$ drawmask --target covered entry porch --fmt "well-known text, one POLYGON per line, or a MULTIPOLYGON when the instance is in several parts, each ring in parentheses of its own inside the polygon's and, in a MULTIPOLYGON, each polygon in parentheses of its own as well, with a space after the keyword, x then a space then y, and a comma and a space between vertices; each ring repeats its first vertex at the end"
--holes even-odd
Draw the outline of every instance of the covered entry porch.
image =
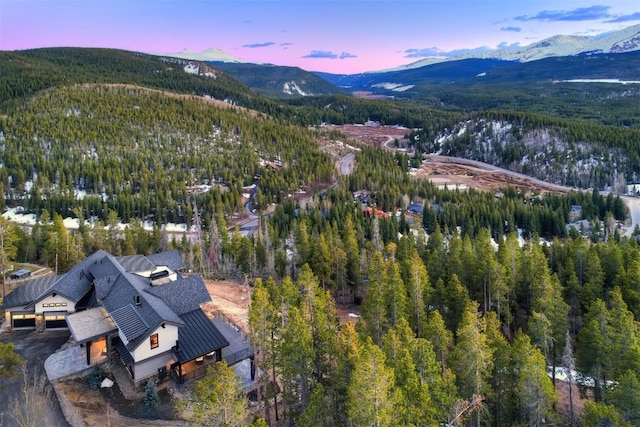
POLYGON ((118 330, 114 322, 103 307, 100 307, 74 313, 67 316, 66 321, 73 338, 75 342, 80 348, 84 348, 86 362, 86 366, 98 363, 106 359, 111 349, 111 338, 117 336, 118 330))

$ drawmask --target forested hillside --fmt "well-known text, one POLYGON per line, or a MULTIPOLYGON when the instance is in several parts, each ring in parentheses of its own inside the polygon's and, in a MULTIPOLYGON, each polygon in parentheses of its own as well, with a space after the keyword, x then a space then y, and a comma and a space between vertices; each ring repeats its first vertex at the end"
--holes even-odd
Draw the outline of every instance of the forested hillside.
POLYGON ((389 72, 367 73, 349 76, 331 75, 325 77, 334 84, 347 86, 351 91, 367 91, 382 96, 409 100, 439 109, 469 112, 495 109, 544 114, 556 117, 580 119, 606 125, 640 127, 640 121, 636 112, 640 97, 640 87, 637 70, 640 63, 640 53, 636 51, 624 53, 592 53, 548 58, 523 63, 488 59, 466 59, 432 64, 417 68, 389 72))
POLYGON ((157 224, 192 221, 194 185, 208 184, 210 188, 199 200, 205 218, 210 219, 218 209, 228 214, 242 209, 242 187, 251 185, 260 177, 261 191, 266 200, 279 201, 282 196, 315 183, 329 183, 334 173, 333 164, 329 156, 321 152, 309 131, 265 118, 256 117, 255 113, 216 106, 203 99, 186 98, 140 88, 96 84, 48 90, 35 96, 25 106, 0 119, 2 138, 2 166, 0 174, 9 206, 21 205, 36 213, 43 209, 67 215, 74 207, 80 207, 85 218, 95 216, 103 220, 112 209, 123 222, 152 217, 157 224), (283 167, 266 169, 267 162, 277 162, 283 167))
POLYGON ((412 147, 421 153, 446 155, 477 160, 505 168, 550 182, 578 188, 611 188, 614 192, 625 193, 627 182, 636 182, 640 169, 640 130, 621 127, 605 126, 582 121, 552 118, 548 116, 527 113, 491 111, 471 114, 469 119, 439 130, 420 130, 411 135, 412 147))
POLYGON ((99 248, 118 256, 179 249, 188 271, 208 277, 242 277, 253 287, 249 332, 260 373, 260 415, 288 426, 535 425, 637 425, 640 420, 640 228, 622 235, 629 214, 621 198, 610 192, 604 198, 597 188, 635 178, 640 164, 637 131, 523 112, 480 112, 442 111, 412 102, 361 100, 338 95, 290 100, 282 105, 254 93, 222 73, 193 64, 128 52, 93 49, 50 49, 0 54, 0 188, 4 195, 0 207, 21 207, 37 216, 39 223, 23 228, 0 218, 3 262, 40 263, 62 273, 99 248), (509 188, 486 192, 441 189, 408 173, 430 152, 475 158, 567 184, 595 188, 563 194, 541 194, 509 188), (404 152, 359 144, 321 126, 325 123, 362 123, 369 120, 407 126, 411 146, 404 152), (576 397, 560 399, 548 373, 557 367, 576 368, 581 377, 568 376, 569 386, 579 384, 589 401, 580 413, 576 397), (243 194, 256 183, 252 217, 258 225, 248 234, 227 226, 245 211, 243 194), (196 227, 192 233, 168 234, 165 223, 183 221, 196 227), (337 177, 335 161, 349 150, 353 170, 337 177), (336 302, 354 312, 353 323, 338 319, 336 302), (69 215, 81 219, 78 230, 66 230, 63 219, 69 215), (143 218, 154 222, 151 233, 140 225, 143 218), (582 220, 578 229, 566 227, 573 220, 582 220), (308 191, 302 201, 288 195, 308 191))
POLYGON ((314 74, 296 67, 278 66, 271 64, 236 63, 216 62, 207 62, 214 67, 227 73, 248 87, 259 93, 276 98, 282 98, 306 96, 317 96, 340 93, 341 90, 314 74))

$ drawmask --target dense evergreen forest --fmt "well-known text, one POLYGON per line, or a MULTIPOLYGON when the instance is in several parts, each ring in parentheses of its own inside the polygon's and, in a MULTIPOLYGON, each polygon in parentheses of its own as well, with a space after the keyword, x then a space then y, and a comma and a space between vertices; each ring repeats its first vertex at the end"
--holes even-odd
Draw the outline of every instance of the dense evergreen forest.
POLYGON ((210 219, 218 208, 229 214, 243 209, 240 194, 260 176, 260 190, 266 200, 278 202, 282 196, 315 183, 329 183, 334 173, 334 166, 329 156, 320 150, 308 130, 232 109, 219 108, 202 101, 182 98, 137 88, 91 85, 49 90, 35 97, 24 107, 0 120, 2 136, 2 167, 0 174, 9 206, 22 205, 30 212, 45 210, 66 214, 79 207, 84 218, 96 217, 104 221, 112 209, 123 222, 152 216, 156 224, 192 221, 194 185, 209 184, 213 187, 201 197, 204 216, 210 219), (263 167, 268 162, 277 162, 284 167, 273 169, 263 167))
MULTIPOLYGON (((99 248, 116 255, 147 254, 174 248, 182 252, 188 269, 208 277, 241 277, 253 284, 249 334, 262 375, 258 394, 266 419, 277 419, 284 425, 314 426, 521 425, 638 425, 640 421, 640 229, 623 238, 617 225, 628 218, 623 201, 612 193, 602 196, 598 190, 543 195, 506 188, 496 192, 442 190, 408 174, 421 160, 419 154, 394 153, 375 147, 357 146, 353 173, 336 178, 335 161, 316 141, 339 136, 308 127, 322 122, 343 123, 373 120, 423 129, 411 135, 418 153, 434 150, 418 141, 433 141, 461 122, 477 118, 521 123, 518 131, 547 128, 576 144, 587 141, 602 151, 626 151, 629 157, 615 164, 629 173, 636 170, 636 132, 526 113, 491 112, 475 115, 439 111, 408 103, 356 100, 341 96, 296 100, 280 105, 247 90, 220 74, 215 78, 183 74, 179 64, 117 51, 61 49, 0 54, 1 107, 0 130, 2 208, 19 206, 38 215, 38 224, 26 229, 0 219, 3 238, 1 262, 40 263, 60 274, 99 248), (548 373, 558 367, 575 368, 581 377, 568 376, 590 400, 579 417, 575 400, 560 402, 548 373), (257 183, 256 206, 261 226, 248 237, 227 225, 243 208, 241 195, 245 187, 257 183), (172 220, 202 226, 194 236, 168 233, 162 226, 172 220), (567 230, 573 207, 578 206, 591 231, 567 230), (357 322, 339 322, 337 303, 360 312, 357 322), (301 188, 313 194, 303 204, 287 196, 301 188), (63 217, 84 218, 78 230, 66 230, 63 217), (422 216, 405 211, 411 202, 424 206, 422 216), (194 94, 228 100, 224 108, 194 94), (153 232, 142 229, 142 219, 154 219, 153 232), (43 60, 52 64, 51 74, 41 67, 43 60), (208 191, 195 190, 206 183, 208 191), (129 222, 123 231, 117 223, 129 222)), ((464 135, 446 143, 465 151, 464 135)))

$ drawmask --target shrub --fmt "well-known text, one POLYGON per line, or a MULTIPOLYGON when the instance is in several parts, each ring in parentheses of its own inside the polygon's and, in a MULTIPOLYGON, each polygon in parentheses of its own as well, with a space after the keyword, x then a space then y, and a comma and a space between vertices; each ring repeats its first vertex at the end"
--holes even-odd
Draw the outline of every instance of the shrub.
POLYGON ((148 380, 145 386, 145 390, 144 403, 147 407, 155 407, 159 400, 159 397, 155 381, 148 380))
POLYGON ((105 375, 101 368, 99 366, 95 366, 90 375, 88 380, 89 386, 90 388, 95 390, 96 389, 100 388, 102 382, 105 377, 105 375))

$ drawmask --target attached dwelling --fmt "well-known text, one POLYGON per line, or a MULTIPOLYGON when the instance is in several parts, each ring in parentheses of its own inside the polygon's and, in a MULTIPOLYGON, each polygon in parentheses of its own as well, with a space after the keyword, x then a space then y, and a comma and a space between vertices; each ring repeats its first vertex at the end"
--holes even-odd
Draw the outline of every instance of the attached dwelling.
POLYGON ((7 296, 4 302, 7 319, 13 328, 35 328, 41 330, 68 327, 76 344, 86 348, 86 363, 90 366, 97 346, 103 354, 124 364, 137 386, 152 378, 165 379, 170 374, 180 384, 204 375, 207 363, 222 360, 222 349, 228 346, 229 342, 202 310, 200 305, 211 300, 200 275, 184 277, 179 273, 183 266, 179 252, 173 251, 147 256, 115 257, 103 251, 98 251, 80 262, 64 275, 31 280, 7 296))

